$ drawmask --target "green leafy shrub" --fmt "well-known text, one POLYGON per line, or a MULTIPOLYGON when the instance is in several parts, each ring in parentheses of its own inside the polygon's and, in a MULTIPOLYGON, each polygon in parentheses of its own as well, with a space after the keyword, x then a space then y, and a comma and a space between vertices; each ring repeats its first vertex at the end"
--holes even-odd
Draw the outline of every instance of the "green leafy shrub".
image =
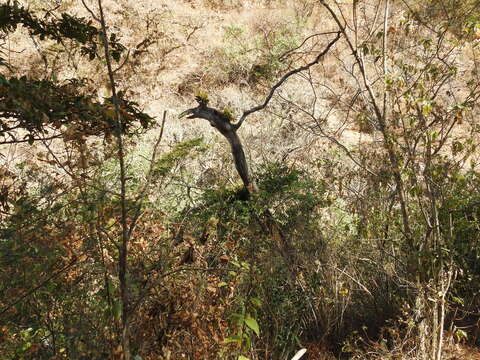
POLYGON ((301 27, 286 22, 267 24, 264 29, 258 30, 248 29, 244 26, 232 25, 224 27, 224 46, 214 49, 210 57, 209 72, 216 78, 218 83, 223 84, 231 82, 248 82, 253 84, 263 80, 271 80, 287 67, 286 59, 283 55, 290 50, 298 46, 301 32, 301 27))

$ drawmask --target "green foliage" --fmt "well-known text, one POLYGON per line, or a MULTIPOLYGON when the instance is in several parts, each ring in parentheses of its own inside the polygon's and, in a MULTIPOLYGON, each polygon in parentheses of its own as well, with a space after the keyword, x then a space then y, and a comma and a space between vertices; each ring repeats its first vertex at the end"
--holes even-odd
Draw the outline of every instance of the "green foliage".
POLYGON ((292 28, 289 26, 281 26, 269 35, 270 39, 260 38, 257 39, 257 47, 261 49, 266 49, 263 53, 252 66, 250 70, 250 80, 254 82, 263 79, 270 79, 277 75, 281 71, 286 68, 287 59, 285 56, 289 51, 295 48, 299 45, 299 29, 292 28))
POLYGON ((480 280, 480 234, 479 230, 480 220, 480 213, 479 209, 480 197, 477 190, 480 184, 480 178, 478 172, 471 170, 465 173, 459 172, 449 177, 447 181, 449 190, 439 214, 442 228, 442 234, 449 240, 443 256, 451 257, 453 261, 461 270, 452 293, 452 307, 461 312, 470 313, 476 305, 465 303, 464 299, 469 299, 480 290, 478 285, 480 280))
POLYGON ((478 4, 475 0, 444 0, 440 1, 432 0, 423 2, 419 2, 411 8, 410 14, 414 19, 432 23, 440 24, 460 39, 465 38, 470 39, 474 39, 478 37, 478 26, 480 19, 480 11, 478 4))
POLYGON ((21 174, 24 182, 28 182, 29 187, 20 192, 18 188, 8 197, 12 210, 9 216, 3 216, 0 233, 0 261, 2 268, 0 279, 5 296, 0 297, 0 311, 8 326, 2 330, 10 334, 7 343, 0 346, 1 357, 26 359, 33 358, 44 359, 53 357, 55 351, 66 352, 71 357, 77 357, 80 351, 79 346, 87 346, 92 353, 101 354, 101 348, 105 342, 105 332, 92 335, 88 320, 94 318, 101 322, 109 318, 104 309, 108 308, 107 297, 98 295, 98 287, 92 281, 96 273, 100 270, 99 263, 85 264, 85 253, 94 256, 88 240, 92 233, 85 229, 83 219, 86 208, 74 192, 65 192, 66 186, 39 167, 24 164, 21 174), (57 311, 54 319, 44 315, 55 309, 57 311), (53 348, 48 341, 54 339, 58 348, 53 348))
POLYGON ((266 164, 259 172, 259 178, 258 185, 260 192, 259 203, 262 207, 275 209, 275 215, 278 221, 283 224, 287 228, 291 226, 308 226, 309 221, 314 218, 315 210, 329 205, 330 201, 324 198, 325 184, 321 181, 316 181, 304 171, 288 168, 287 166, 278 164, 266 164))
POLYGON ((255 83, 263 79, 269 80, 276 76, 279 72, 286 68, 286 59, 284 55, 290 50, 298 46, 301 29, 290 24, 286 23, 266 25, 271 28, 266 35, 262 34, 258 34, 253 31, 242 26, 232 25, 225 27, 224 38, 224 46, 217 49, 213 57, 211 66, 215 76, 220 80, 226 82, 236 82, 241 80, 255 83))
MULTIPOLYGON (((0 74, 0 137, 10 142, 17 141, 16 132, 20 129, 28 131, 23 136, 30 144, 49 130, 58 131, 63 130, 63 134, 57 131, 58 135, 70 140, 77 139, 91 135, 111 135, 116 129, 116 116, 112 99, 106 99, 106 103, 100 103, 91 95, 81 95, 83 89, 86 85, 86 81, 70 80, 63 84, 59 84, 46 80, 30 80, 25 77, 9 79, 0 74), (61 128, 68 125, 67 130, 61 128)), ((138 109, 137 103, 122 99, 119 104, 122 117, 123 130, 125 134, 138 123, 144 128, 150 126, 153 119, 138 109)))
POLYGON ((479 180, 477 172, 464 175, 459 175, 449 198, 447 198, 441 213, 445 231, 452 229, 454 234, 445 233, 446 236, 453 235, 452 244, 456 254, 456 262, 461 265, 463 269, 480 275, 480 269, 478 261, 480 256, 478 225, 480 220, 480 215, 478 205, 480 198, 474 189, 478 188, 479 180))
MULTIPOLYGON (((226 339, 226 343, 235 343, 244 353, 254 345, 252 335, 256 334, 255 345, 264 342, 274 345, 276 357, 283 352, 292 352, 298 345, 300 333, 305 330, 302 313, 307 312, 309 295, 299 289, 291 282, 292 260, 301 258, 323 246, 317 237, 319 228, 318 219, 319 211, 331 203, 325 196, 325 185, 312 179, 307 172, 290 168, 282 164, 271 163, 262 166, 258 173, 257 183, 259 190, 248 201, 241 189, 224 188, 206 191, 197 210, 189 211, 192 217, 191 224, 203 224, 215 218, 216 230, 216 243, 223 248, 227 245, 226 253, 232 256, 231 265, 235 268, 222 278, 225 287, 237 284, 238 288, 235 299, 236 310, 233 310, 231 328, 234 334, 226 339), (279 249, 278 238, 266 231, 269 211, 274 220, 281 229, 286 240, 290 242, 293 253, 290 260, 279 249), (230 243, 235 243, 235 251, 227 250, 230 243), (274 327, 270 320, 273 316, 277 320, 274 327)), ((216 264, 220 260, 212 260, 211 265, 216 264)))
MULTIPOLYGON (((55 356, 63 356, 67 358, 107 358, 112 352, 111 340, 115 335, 120 309, 118 280, 115 268, 115 259, 118 255, 118 236, 120 229, 120 203, 114 189, 119 179, 117 165, 108 158, 84 169, 79 169, 72 163, 69 169, 81 180, 72 185, 68 179, 58 179, 52 170, 53 166, 38 166, 30 161, 18 166, 17 174, 28 187, 24 187, 18 182, 13 183, 7 198, 9 211, 2 213, 0 231, 0 278, 2 294, 0 298, 0 313, 8 325, 0 328, 1 333, 7 340, 0 343, 0 353, 2 358, 36 359, 49 359, 55 356), (93 175, 81 177, 80 173, 93 175)), ((138 298, 144 294, 145 279, 154 272, 164 273, 175 259, 171 253, 163 226, 163 214, 148 203, 148 213, 136 229, 132 247, 140 246, 148 251, 144 253, 132 252, 129 258, 129 284, 132 296, 138 298), (159 228, 155 233, 155 240, 149 237, 155 227, 159 228)), ((132 151, 126 159, 129 163, 141 163, 138 167, 128 167, 128 198, 126 203, 130 220, 135 214, 140 204, 134 199, 144 190, 142 181, 148 169, 149 161, 144 161, 138 152, 132 151)), ((73 153, 75 148, 68 141, 65 145, 73 153)), ((191 146, 200 145, 201 140, 191 141, 191 146)), ((158 199, 158 190, 151 194, 152 199, 158 199)), ((91 142, 90 146, 94 152, 98 144, 91 142)), ((185 159, 180 157, 175 161, 180 162, 185 159)), ((179 145, 181 149, 191 147, 179 145)))
POLYGON ((197 102, 198 102, 200 106, 207 106, 209 102, 209 98, 207 93, 201 90, 197 90, 195 93, 195 98, 197 102))
MULTIPOLYGON (((358 354, 366 347, 379 346, 367 354, 375 359, 415 350, 411 337, 418 329, 418 319, 412 315, 419 279, 436 315, 440 297, 447 292, 447 321, 460 313, 467 326, 475 324, 480 280, 479 197, 480 180, 474 163, 469 171, 464 163, 476 154, 477 123, 468 123, 477 95, 476 84, 455 55, 459 42, 449 37, 439 41, 434 30, 416 31, 421 27, 411 14, 397 23, 393 16, 389 47, 405 46, 388 58, 389 77, 370 83, 374 95, 388 89, 388 134, 383 137, 371 104, 347 86, 359 81, 345 81, 332 109, 375 138, 348 147, 350 157, 326 151, 312 158, 295 161, 310 168, 305 170, 282 163, 267 163, 254 170, 259 191, 251 194, 242 187, 214 186, 203 190, 187 166, 207 149, 200 137, 174 144, 150 165, 151 149, 143 139, 125 138, 127 224, 130 235, 127 279, 132 305, 130 328, 132 349, 136 359, 177 358, 248 358, 288 359, 302 343, 331 346, 358 354), (411 235, 406 233, 396 175, 401 179, 411 235), (455 274, 450 288, 446 290, 444 268, 455 274), (401 342, 400 349, 392 349, 388 340, 401 342)), ((65 141, 47 153, 12 167, 5 154, 5 166, 0 169, 0 318, 0 357, 8 359, 104 359, 117 357, 121 310, 118 262, 122 204, 118 197, 119 167, 115 142, 95 140, 94 135, 105 135, 108 141, 117 127, 115 104, 119 104, 125 134, 133 135, 152 124, 152 119, 120 93, 118 99, 107 98, 99 102, 87 81, 74 80, 63 83, 0 75, 0 144, 18 141, 30 142, 53 133, 65 141)), ((224 47, 218 50, 218 74, 226 81, 271 79, 286 67, 286 53, 297 45, 300 29, 281 22, 278 27, 269 25, 262 36, 241 26, 225 27, 224 47)), ((102 34, 86 20, 68 15, 38 17, 16 3, 0 4, 0 27, 6 34, 22 24, 33 36, 58 42, 68 38, 81 45, 84 55, 97 54, 102 34)), ((374 79, 375 58, 383 54, 381 32, 362 45, 369 79, 374 79)), ((475 14, 457 30, 474 36, 478 28, 475 14)), ((200 105, 208 105, 208 93, 200 91, 195 94, 200 105)), ((453 334, 459 341, 471 337, 467 330, 453 334)), ((225 108, 222 116, 231 121, 234 112, 225 108)), ((430 16, 441 16, 437 3, 427 3, 436 9, 430 16)), ((446 1, 447 10, 461 4, 456 1, 446 1)), ((121 53, 111 53, 117 61, 121 53)), ((117 43, 115 34, 108 41, 117 43)))
MULTIPOLYGON (((14 32, 18 25, 23 25, 29 32, 33 36, 38 36, 40 40, 49 39, 59 42, 69 39, 73 40, 82 45, 81 50, 82 54, 87 56, 92 60, 98 56, 98 49, 101 45, 101 31, 92 25, 92 21, 65 13, 61 13, 60 18, 48 18, 48 16, 41 19, 24 7, 19 5, 18 1, 9 0, 0 6, 0 30, 4 33, 14 32)), ((120 59, 120 55, 124 52, 125 48, 122 44, 118 42, 116 35, 112 34, 109 40, 109 46, 111 50, 111 56, 117 61, 120 59)))
MULTIPOLYGON (((260 327, 257 320, 257 311, 261 306, 261 302, 258 298, 252 297, 245 297, 238 293, 236 300, 239 311, 231 314, 231 327, 236 332, 224 340, 224 344, 236 344, 239 353, 246 353, 253 349, 253 334, 260 338, 260 327)), ((244 261, 239 262, 233 260, 230 262, 237 270, 228 272, 230 277, 229 282, 234 283, 236 282, 247 287, 251 286, 251 275, 259 271, 256 267, 244 261)))
POLYGON ((225 108, 222 113, 223 117, 229 122, 235 121, 234 120, 234 115, 232 109, 228 108, 225 108))
MULTIPOLYGON (((0 75, 0 137, 4 139, 3 143, 28 141, 31 145, 35 140, 43 138, 48 131, 55 131, 55 135, 49 134, 49 138, 62 136, 68 140, 80 139, 89 135, 105 135, 109 137, 118 127, 126 134, 136 122, 146 129, 152 122, 152 118, 140 111, 136 103, 123 98, 122 92, 116 101, 120 106, 122 124, 118 126, 112 99, 106 99, 106 103, 99 103, 94 95, 87 94, 88 82, 84 79, 72 79, 63 83, 45 80, 29 79, 24 76, 20 78, 14 77, 8 78, 4 75, 0 75), (16 134, 19 129, 27 130, 22 139, 17 139, 16 134), (62 126, 68 126, 68 130, 62 129, 62 126)), ((60 43, 68 38, 81 46, 81 52, 92 60, 96 57, 101 43, 101 31, 92 25, 91 21, 64 13, 58 17, 46 16, 41 19, 14 0, 0 5, 0 31, 6 34, 14 31, 21 24, 29 31, 30 35, 44 40, 48 38, 60 43)), ((116 34, 111 34, 109 42, 112 57, 118 61, 125 48, 118 42, 116 34)), ((0 59, 7 67, 4 59, 0 59)))
POLYGON ((203 142, 203 137, 188 140, 175 144, 170 152, 164 153, 156 162, 154 166, 154 176, 165 176, 172 170, 179 160, 183 160, 189 157, 194 157, 203 152, 206 151, 207 148, 203 142))

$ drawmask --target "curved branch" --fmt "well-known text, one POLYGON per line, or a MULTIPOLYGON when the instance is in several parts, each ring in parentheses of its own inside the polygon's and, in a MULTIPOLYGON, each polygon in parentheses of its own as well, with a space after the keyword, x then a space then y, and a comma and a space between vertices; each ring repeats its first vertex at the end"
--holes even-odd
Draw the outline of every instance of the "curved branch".
POLYGON ((242 180, 246 189, 250 191, 250 185, 252 185, 255 191, 255 186, 250 178, 248 170, 248 166, 242 144, 240 139, 233 124, 230 123, 230 119, 223 113, 213 108, 207 106, 208 101, 197 98, 199 106, 195 108, 189 109, 182 113, 180 117, 188 116, 189 119, 201 118, 209 121, 212 127, 216 128, 229 142, 236 169, 242 180))
POLYGON ((330 31, 332 32, 328 32, 316 33, 306 37, 300 45, 294 48, 290 49, 286 51, 281 55, 277 58, 281 61, 283 61, 284 58, 290 54, 301 48, 309 39, 319 36, 324 35, 328 35, 338 33, 335 31, 330 31))
POLYGON ((340 39, 342 32, 338 31, 336 36, 326 47, 322 52, 318 54, 316 58, 311 62, 305 65, 298 68, 292 70, 288 72, 271 88, 269 93, 262 104, 245 111, 241 117, 238 123, 233 125, 235 129, 238 129, 242 124, 246 118, 248 116, 255 112, 262 110, 266 107, 272 98, 275 92, 287 79, 293 75, 303 71, 307 70, 311 67, 319 62, 323 56, 325 56, 334 44, 340 39))
POLYGON ((199 104, 196 108, 188 109, 179 115, 180 118, 188 115, 188 119, 201 118, 208 120, 212 126, 216 128, 221 134, 227 138, 231 146, 231 150, 234 160, 235 166, 243 182, 246 189, 250 192, 252 189, 254 192, 256 187, 249 175, 248 166, 241 141, 236 132, 248 115, 263 109, 268 105, 275 92, 287 79, 293 75, 309 69, 309 68, 318 63, 321 59, 341 37, 341 31, 338 31, 336 36, 327 46, 312 62, 288 72, 272 87, 263 104, 254 107, 244 112, 242 116, 237 124, 232 124, 227 116, 223 113, 213 108, 207 107, 208 99, 197 96, 196 100, 199 104))

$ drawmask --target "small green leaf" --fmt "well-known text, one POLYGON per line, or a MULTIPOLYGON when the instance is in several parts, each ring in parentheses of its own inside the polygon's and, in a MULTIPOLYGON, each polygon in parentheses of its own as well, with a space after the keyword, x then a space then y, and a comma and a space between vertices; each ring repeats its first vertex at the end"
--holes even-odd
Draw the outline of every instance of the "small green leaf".
POLYGON ((225 339, 224 339, 223 343, 225 344, 232 343, 236 343, 241 344, 242 340, 241 336, 237 335, 234 335, 229 337, 225 339))
POLYGON ((250 349, 252 347, 251 338, 247 333, 243 333, 244 342, 245 346, 246 349, 250 349))
POLYGON ((242 269, 249 270, 250 268, 250 264, 247 262, 241 262, 240 266, 241 266, 242 269))
POLYGON ((458 329, 455 332, 455 336, 458 340, 457 341, 464 339, 467 339, 468 337, 468 335, 464 330, 458 329))
POLYGON ((245 317, 245 323, 250 329, 254 331, 257 336, 259 336, 260 332, 259 326, 257 320, 250 316, 250 315, 247 315, 246 319, 245 317))
POLYGON ((459 153, 463 151, 465 147, 464 146, 461 142, 457 141, 454 141, 452 144, 452 151, 454 155, 459 153))
POLYGON ((452 299, 452 301, 458 304, 464 305, 464 301, 463 299, 459 297, 453 296, 452 299))
POLYGON ((244 316, 243 314, 235 313, 231 315, 232 319, 236 320, 235 321, 239 326, 242 325, 245 320, 244 321, 244 316))
POLYGON ((114 316, 118 321, 121 317, 122 313, 122 306, 121 301, 116 301, 113 306, 113 310, 114 316))
POLYGON ((423 115, 429 115, 432 111, 432 105, 429 103, 424 103, 422 107, 422 111, 423 115))
POLYGON ((250 301, 253 305, 257 307, 261 307, 262 305, 262 303, 260 299, 256 298, 251 298, 250 301))
POLYGON ((244 356, 240 355, 237 360, 250 360, 250 359, 244 356))

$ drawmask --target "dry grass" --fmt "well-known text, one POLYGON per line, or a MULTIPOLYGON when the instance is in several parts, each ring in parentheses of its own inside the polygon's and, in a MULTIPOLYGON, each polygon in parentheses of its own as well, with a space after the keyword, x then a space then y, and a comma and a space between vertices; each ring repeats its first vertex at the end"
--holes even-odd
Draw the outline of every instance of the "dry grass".
MULTIPOLYGON (((238 115, 251 106, 260 103, 275 78, 287 67, 303 63, 307 59, 300 54, 262 76, 255 76, 255 66, 264 65, 268 54, 277 51, 275 44, 285 40, 287 47, 311 33, 333 30, 334 24, 309 0, 293 1, 281 0, 248 1, 232 0, 142 0, 137 2, 104 0, 110 27, 121 35, 121 40, 130 51, 129 59, 118 73, 119 86, 152 115, 160 118, 165 109, 169 112, 165 135, 166 142, 171 143, 202 134, 211 146, 204 157, 189 169, 199 179, 205 174, 212 173, 217 175, 217 183, 230 184, 238 182, 225 141, 204 120, 180 121, 175 116, 192 105, 194 92, 200 88, 209 92, 213 105, 220 108, 229 107, 238 115), (226 36, 236 29, 242 30, 237 36, 226 36), (252 39, 264 42, 257 47, 252 39)), ((311 110, 327 131, 349 147, 376 142, 371 127, 362 117, 347 122, 338 111, 329 111, 339 98, 346 102, 352 95, 346 90, 350 85, 337 61, 350 53, 344 44, 338 44, 335 49, 311 74, 319 87, 318 98, 313 97, 307 79, 298 76, 289 80, 267 110, 250 117, 241 131, 253 169, 258 164, 270 161, 285 161, 298 167, 315 167, 320 153, 339 150, 319 134, 318 125, 312 118, 298 110, 298 106, 311 110), (346 92, 341 94, 331 94, 326 90, 332 87, 346 92)), ((11 61, 21 73, 32 77, 55 76, 60 80, 75 77, 87 77, 100 97, 109 96, 104 64, 86 61, 68 44, 64 47, 50 42, 34 43, 20 30, 8 39, 12 48, 11 61)), ((214 315, 224 312, 224 307, 202 300, 191 282, 191 287, 177 288, 178 293, 162 294, 161 299, 185 309, 183 313, 172 314, 171 320, 183 325, 183 330, 173 330, 171 343, 165 342, 164 357, 174 359, 182 357, 182 341, 191 341, 190 332, 203 340, 202 356, 207 352, 207 347, 215 347, 226 334, 225 324, 215 323, 214 315), (201 316, 210 320, 202 323, 201 316)), ((462 345, 453 344, 448 347, 445 359, 480 359, 480 352, 462 345)), ((334 358, 318 344, 309 344, 309 359, 324 360, 334 358)), ((88 16, 80 1, 64 1, 60 9, 88 16)), ((31 148, 19 146, 10 148, 16 162, 31 155, 31 148)), ((156 302, 141 310, 153 315, 144 319, 147 328, 157 321, 156 302)), ((321 49, 326 40, 311 40, 305 45, 307 49, 321 49)), ((159 355, 160 349, 152 350, 152 359, 159 355)), ((25 1, 39 7, 45 3, 25 1)), ((95 9, 95 1, 89 1, 91 8, 95 9)), ((156 343, 145 341, 153 349, 156 343)), ((383 353, 384 359, 390 359, 389 354, 383 353)), ((218 294, 210 294, 210 301, 218 294)), ((219 282, 214 277, 210 283, 219 282)))
MULTIPOLYGON (((295 1, 279 0, 252 1, 220 0, 161 1, 143 0, 134 4, 128 1, 117 1, 105 0, 104 4, 111 30, 120 34, 122 43, 130 50, 129 59, 116 75, 121 89, 138 102, 153 116, 160 117, 165 109, 173 116, 167 123, 166 136, 171 142, 209 129, 198 121, 186 123, 174 119, 175 115, 191 106, 194 92, 198 89, 207 89, 217 105, 231 107, 238 115, 245 109, 262 101, 271 82, 278 76, 283 67, 262 68, 269 59, 269 54, 285 51, 304 37, 316 31, 328 30, 333 25, 329 22, 318 23, 318 14, 310 0, 295 1), (241 28, 245 32, 237 39, 226 36, 233 28, 241 28), (245 49, 245 56, 240 56, 242 45, 245 49), (257 69, 264 70, 265 74, 257 74, 257 69)), ((85 77, 89 79, 91 88, 97 91, 100 98, 108 96, 108 81, 102 63, 85 61, 68 43, 63 46, 46 41, 35 44, 20 30, 10 38, 12 50, 23 51, 18 54, 12 53, 12 61, 20 72, 32 77, 53 76, 61 80, 76 77, 85 77), (46 66, 43 56, 49 61, 46 66)), ((283 145, 291 140, 296 149, 310 143, 310 139, 304 140, 294 132, 285 132, 285 120, 278 121, 277 117, 264 112, 259 116, 250 118, 242 131, 246 146, 259 161, 281 157, 283 145), (279 149, 272 152, 260 144, 279 149), (278 139, 277 145, 271 142, 272 137, 278 139)), ((294 94, 303 102, 308 101, 310 95, 302 82, 295 80, 286 84, 283 91, 294 94)), ((59 10, 72 12, 85 17, 90 16, 79 1, 63 1, 59 10)), ((334 77, 332 65, 324 64, 330 77, 334 77)), ((29 5, 44 8, 44 3, 27 1, 29 5)), ((91 0, 86 3, 95 11, 96 3, 91 0)), ((206 136, 215 135, 210 131, 206 131, 206 136)), ((303 122, 301 116, 296 122, 303 122)), ((223 152, 222 145, 217 150, 223 152)))

